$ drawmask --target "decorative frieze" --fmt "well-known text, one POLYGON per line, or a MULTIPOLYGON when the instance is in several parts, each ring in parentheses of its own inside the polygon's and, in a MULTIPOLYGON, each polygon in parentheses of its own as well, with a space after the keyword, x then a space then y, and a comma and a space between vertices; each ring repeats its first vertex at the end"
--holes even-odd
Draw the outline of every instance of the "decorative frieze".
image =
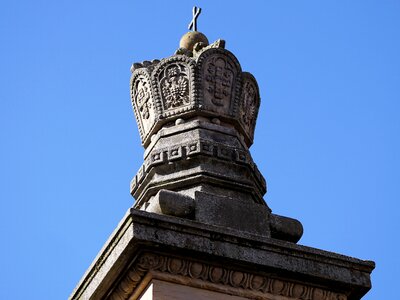
POLYGON ((185 278, 186 285, 196 284, 190 280, 203 281, 202 287, 207 289, 207 283, 231 288, 256 292, 260 292, 265 295, 265 299, 269 299, 267 294, 286 297, 291 299, 312 300, 347 300, 346 295, 315 286, 279 278, 259 273, 254 273, 244 272, 236 269, 184 258, 172 257, 151 253, 146 253, 141 255, 106 299, 113 300, 126 300, 134 293, 135 289, 149 271, 155 271, 185 278))
POLYGON ((249 166, 254 173, 256 178, 261 184, 263 189, 266 189, 266 183, 261 173, 252 159, 250 153, 247 151, 242 150, 235 147, 230 147, 224 144, 213 141, 200 139, 198 140, 184 143, 151 151, 147 157, 134 178, 131 183, 131 193, 134 193, 144 178, 151 168, 161 164, 166 164, 178 161, 178 160, 189 159, 197 155, 211 156, 226 161, 230 161, 233 163, 249 166))

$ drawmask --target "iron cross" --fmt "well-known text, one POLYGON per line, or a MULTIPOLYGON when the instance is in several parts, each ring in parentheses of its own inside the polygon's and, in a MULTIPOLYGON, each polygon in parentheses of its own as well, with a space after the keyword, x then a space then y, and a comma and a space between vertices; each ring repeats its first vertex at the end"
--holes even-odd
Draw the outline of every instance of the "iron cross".
POLYGON ((188 27, 189 30, 197 31, 197 19, 201 12, 201 8, 194 6, 192 11, 193 17, 193 18, 188 27))

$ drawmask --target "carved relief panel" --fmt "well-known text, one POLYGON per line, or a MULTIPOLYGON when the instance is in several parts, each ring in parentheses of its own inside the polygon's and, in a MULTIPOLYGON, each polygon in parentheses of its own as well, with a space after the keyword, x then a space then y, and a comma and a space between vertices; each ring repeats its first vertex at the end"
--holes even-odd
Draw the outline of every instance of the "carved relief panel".
POLYGON ((154 102, 153 92, 149 75, 144 69, 139 69, 134 72, 131 81, 131 99, 137 121, 142 141, 145 139, 155 122, 156 116, 156 111, 155 107, 154 102))
POLYGON ((239 119, 242 124, 243 128, 248 136, 252 142, 253 140, 256 121, 260 104, 260 98, 258 85, 255 79, 251 74, 247 72, 243 72, 242 77, 242 84, 240 104, 239 113, 239 119))
POLYGON ((194 62, 188 58, 181 56, 175 56, 162 62, 154 71, 153 76, 157 81, 157 103, 164 117, 183 112, 192 108, 194 104, 194 101, 192 96, 193 90, 193 83, 194 79, 193 75, 194 71, 194 62))
POLYGON ((237 103, 237 99, 238 83, 240 80, 241 71, 240 66, 235 57, 229 52, 223 49, 209 49, 200 55, 198 60, 200 75, 200 81, 202 85, 201 91, 203 104, 205 109, 228 116, 234 115, 237 103))

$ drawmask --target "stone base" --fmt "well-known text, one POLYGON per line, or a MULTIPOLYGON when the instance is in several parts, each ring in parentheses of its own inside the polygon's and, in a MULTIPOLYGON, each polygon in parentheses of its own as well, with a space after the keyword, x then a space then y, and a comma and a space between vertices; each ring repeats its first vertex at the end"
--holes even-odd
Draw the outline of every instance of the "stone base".
POLYGON ((374 263, 269 238, 222 227, 203 224, 195 221, 130 209, 105 245, 72 294, 69 299, 109 299, 113 300, 136 299, 264 299, 278 300, 291 299, 316 300, 347 300, 360 299, 371 288, 370 274, 374 267, 374 263), (160 297, 164 293, 170 293, 171 297, 160 297), (190 297, 178 296, 190 294, 190 297))

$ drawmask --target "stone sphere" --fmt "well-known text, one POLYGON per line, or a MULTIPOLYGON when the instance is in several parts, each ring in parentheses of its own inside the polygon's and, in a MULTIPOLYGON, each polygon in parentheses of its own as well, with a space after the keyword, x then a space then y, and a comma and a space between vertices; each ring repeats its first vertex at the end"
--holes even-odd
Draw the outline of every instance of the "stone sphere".
POLYGON ((206 46, 209 45, 208 39, 207 38, 203 33, 196 31, 190 31, 183 35, 180 41, 180 48, 184 48, 188 50, 192 51, 195 44, 201 42, 206 46))

